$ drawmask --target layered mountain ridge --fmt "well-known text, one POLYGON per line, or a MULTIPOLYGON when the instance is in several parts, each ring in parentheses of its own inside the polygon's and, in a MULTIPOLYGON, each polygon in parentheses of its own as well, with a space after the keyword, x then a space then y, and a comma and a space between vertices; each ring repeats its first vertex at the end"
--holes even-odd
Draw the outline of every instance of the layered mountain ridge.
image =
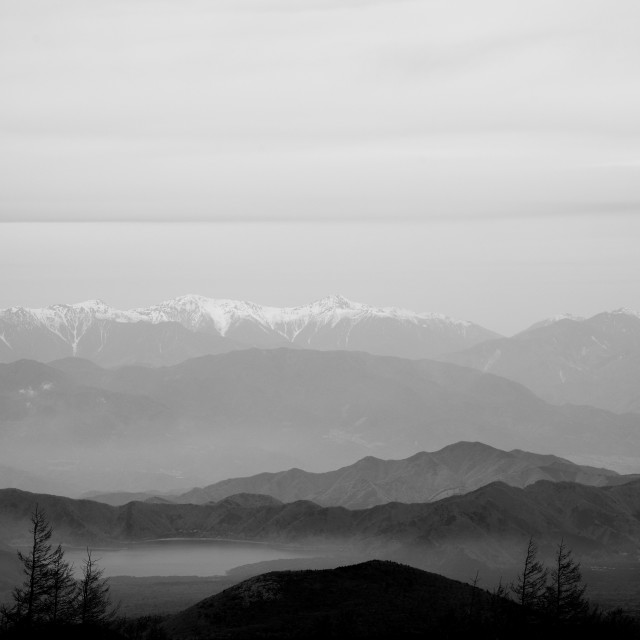
POLYGON ((586 318, 563 316, 538 323, 513 337, 491 340, 454 354, 443 356, 444 360, 508 378, 522 384, 547 401, 559 404, 586 404, 617 412, 640 412, 640 313, 624 308, 586 318))
MULTIPOLYGON (((523 488, 540 480, 569 481, 595 486, 619 484, 632 480, 634 476, 621 476, 611 470, 582 466, 555 456, 536 454, 518 450, 508 452, 477 442, 458 442, 435 452, 420 452, 401 460, 385 460, 369 456, 347 467, 323 473, 310 473, 297 468, 275 473, 263 473, 244 478, 233 478, 175 496, 163 496, 171 502, 202 504, 219 501, 231 496, 244 493, 267 495, 284 502, 308 500, 323 506, 340 506, 352 509, 362 509, 391 502, 431 502, 452 495, 460 495, 496 481, 523 488)), ((142 494, 92 496, 92 499, 114 505, 124 504, 132 500, 153 500, 154 496, 142 494)))
POLYGON ((505 566, 518 561, 530 535, 535 537, 544 553, 551 551, 560 539, 571 540, 572 547, 577 554, 601 560, 605 557, 631 563, 640 542, 640 480, 609 487, 591 487, 569 482, 539 481, 523 489, 496 482, 461 496, 454 496, 430 503, 405 504, 392 502, 362 510, 352 510, 341 507, 323 507, 308 500, 282 504, 270 497, 241 496, 203 505, 133 502, 117 507, 91 501, 28 493, 10 489, 0 490, 0 542, 17 546, 27 540, 30 515, 36 503, 46 512, 58 539, 70 544, 110 544, 178 537, 256 540, 338 548, 347 545, 354 551, 395 555, 417 551, 423 562, 434 566, 465 554, 491 566, 505 566))
POLYGON ((297 467, 316 472, 348 465, 365 456, 405 458, 420 450, 433 451, 457 441, 478 440, 504 450, 518 449, 573 458, 578 455, 602 455, 600 466, 619 469, 609 458, 628 455, 640 460, 640 415, 619 415, 590 407, 556 406, 544 402, 527 389, 504 378, 447 363, 376 356, 361 352, 284 349, 249 349, 193 359, 174 366, 155 368, 136 366, 108 369, 78 358, 44 364, 26 360, 0 365, 0 464, 15 466, 22 460, 24 470, 87 490, 118 491, 182 491, 226 478, 297 467))
POLYGON ((565 314, 543 320, 511 337, 504 337, 470 322, 432 313, 417 313, 404 309, 366 305, 335 295, 298 307, 279 308, 242 301, 187 295, 144 308, 121 311, 97 299, 71 305, 55 305, 42 309, 11 308, 0 311, 0 362, 10 362, 25 358, 46 362, 68 357, 81 357, 107 367, 131 365, 171 366, 192 358, 250 348, 292 348, 359 351, 412 359, 438 359, 506 377, 524 385, 544 399, 555 404, 587 404, 618 413, 640 412, 640 312, 623 308, 586 318, 565 314))

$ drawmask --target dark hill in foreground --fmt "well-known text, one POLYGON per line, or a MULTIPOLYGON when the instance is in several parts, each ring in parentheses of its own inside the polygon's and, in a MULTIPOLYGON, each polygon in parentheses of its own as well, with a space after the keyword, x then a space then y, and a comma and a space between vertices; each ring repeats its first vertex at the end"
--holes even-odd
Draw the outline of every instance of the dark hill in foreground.
POLYGON ((165 625, 165 631, 176 640, 219 638, 350 638, 425 637, 424 633, 455 635, 473 631, 473 636, 478 637, 484 627, 493 627, 491 617, 498 614, 504 632, 493 637, 507 637, 514 629, 518 607, 514 604, 491 596, 488 592, 438 575, 391 562, 370 561, 365 563, 325 570, 271 572, 247 580, 203 601, 172 617, 165 625))
POLYGON ((462 582, 393 562, 373 560, 364 563, 324 570, 280 571, 263 574, 241 582, 169 618, 156 631, 172 640, 304 639, 346 638, 350 639, 415 638, 536 639, 544 637, 582 640, 601 637, 637 638, 637 625, 631 619, 592 612, 558 622, 541 611, 524 613, 519 605, 507 598, 462 582))

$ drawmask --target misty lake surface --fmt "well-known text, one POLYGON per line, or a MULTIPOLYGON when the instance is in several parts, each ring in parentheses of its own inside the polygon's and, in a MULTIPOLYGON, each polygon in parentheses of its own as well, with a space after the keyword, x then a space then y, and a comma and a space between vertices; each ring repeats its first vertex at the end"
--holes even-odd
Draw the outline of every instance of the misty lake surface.
MULTIPOLYGON (((124 575, 136 577, 161 576, 201 576, 224 575, 228 570, 241 565, 271 560, 303 558, 314 556, 312 551, 258 543, 205 539, 170 539, 131 544, 124 548, 96 548, 91 550, 92 557, 103 570, 106 577, 124 575)), ((86 549, 71 547, 65 549, 65 560, 74 564, 74 572, 78 573, 86 556, 86 549)))

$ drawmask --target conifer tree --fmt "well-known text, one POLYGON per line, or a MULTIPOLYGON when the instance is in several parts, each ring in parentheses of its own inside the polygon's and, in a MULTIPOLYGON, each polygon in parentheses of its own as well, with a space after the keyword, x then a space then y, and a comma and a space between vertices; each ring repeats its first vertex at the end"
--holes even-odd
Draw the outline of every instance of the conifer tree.
POLYGON ((43 629, 55 624, 67 625, 79 623, 102 625, 111 621, 117 612, 110 608, 109 586, 103 576, 103 570, 99 569, 89 550, 83 563, 81 580, 74 579, 72 566, 64 560, 64 552, 60 544, 54 549, 51 543, 52 529, 43 510, 37 504, 31 516, 31 542, 29 551, 18 552, 25 576, 23 584, 12 591, 13 604, 0 607, 0 632, 20 629, 19 633, 30 636, 36 627, 43 629))
POLYGON ((73 576, 73 567, 64 561, 64 554, 60 544, 58 547, 54 550, 50 568, 49 587, 47 596, 44 603, 44 610, 48 622, 57 623, 69 623, 74 622, 77 615, 78 585, 73 576))
POLYGON ((557 550, 554 567, 551 573, 551 581, 546 592, 547 611, 551 618, 559 622, 571 620, 584 616, 588 613, 589 605, 584 595, 586 588, 582 583, 582 578, 580 570, 580 564, 572 558, 572 553, 562 539, 557 550))
POLYGON ((56 554, 49 541, 52 535, 52 529, 44 512, 37 504, 31 516, 31 545, 28 552, 18 552, 18 558, 22 562, 25 579, 23 585, 14 589, 12 594, 14 605, 8 612, 8 617, 11 622, 28 627, 43 620, 46 616, 46 608, 45 604, 50 592, 50 582, 52 567, 56 554))
POLYGON ((110 589, 107 579, 103 578, 104 569, 98 568, 97 562, 92 556, 91 551, 87 547, 87 557, 83 560, 82 575, 79 586, 78 619, 81 624, 103 624, 110 621, 115 616, 115 610, 110 610, 110 589))
POLYGON ((510 586, 510 590, 514 595, 516 602, 525 608, 531 610, 543 607, 546 590, 548 575, 548 571, 537 558, 538 549, 536 544, 532 537, 530 537, 526 554, 522 573, 517 576, 515 583, 510 586))

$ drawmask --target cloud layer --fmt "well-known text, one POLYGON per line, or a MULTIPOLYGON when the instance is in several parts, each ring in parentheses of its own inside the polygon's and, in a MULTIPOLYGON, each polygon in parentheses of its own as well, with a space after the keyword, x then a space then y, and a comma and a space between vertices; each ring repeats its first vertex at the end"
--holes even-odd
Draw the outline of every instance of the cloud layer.
POLYGON ((640 7, 635 0, 621 0, 613 7, 603 0, 536 1, 474 0, 357 1, 229 0, 148 1, 8 0, 0 5, 0 82, 4 96, 0 104, 0 220, 352 220, 555 215, 561 213, 637 212, 640 199, 640 36, 640 7))

